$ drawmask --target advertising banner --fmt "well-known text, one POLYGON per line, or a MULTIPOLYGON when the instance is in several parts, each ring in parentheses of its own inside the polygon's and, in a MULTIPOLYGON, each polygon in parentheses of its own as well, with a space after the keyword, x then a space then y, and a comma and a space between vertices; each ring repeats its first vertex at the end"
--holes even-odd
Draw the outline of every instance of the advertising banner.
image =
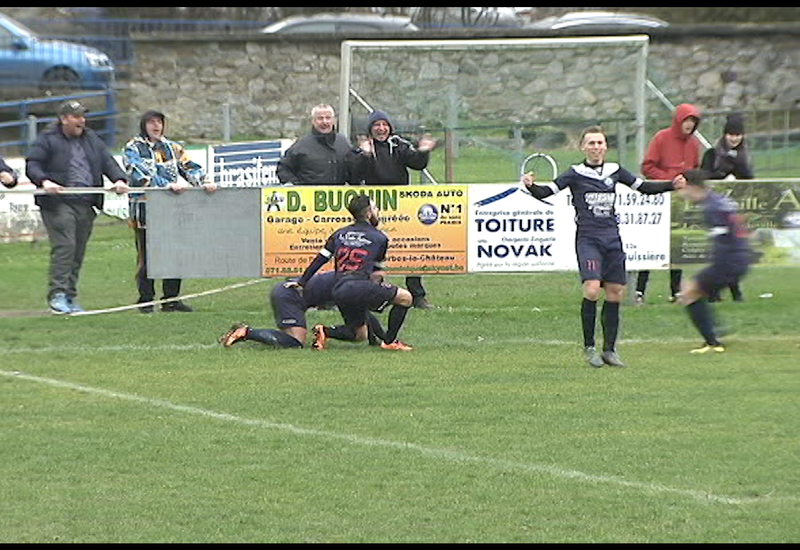
MULTIPOLYGON (((33 194, 17 194, 0 191, 0 243, 11 242, 32 242, 47 239, 47 234, 39 212, 39 208, 34 204, 33 194)), ((16 190, 29 189, 33 191, 36 187, 27 181, 26 183, 19 183, 16 190)))
MULTIPOLYGON (((750 232, 750 239, 759 265, 800 266, 800 184, 796 182, 731 180, 721 180, 711 183, 711 188, 716 192, 732 199, 736 203, 738 214, 750 232)), ((673 204, 672 255, 674 263, 681 264, 708 263, 709 229, 703 223, 701 207, 674 196, 673 204)))
POLYGON ((266 141, 243 142, 213 145, 209 148, 210 174, 214 183, 220 187, 259 187, 271 185, 280 185, 276 173, 277 163, 285 151, 291 144, 292 140, 264 140, 266 141))
MULTIPOLYGON (((536 199, 524 190, 521 184, 485 184, 469 186, 469 272, 576 271, 574 210, 568 189, 541 201, 536 199)), ((664 269, 669 265, 670 235, 670 213, 669 194, 644 195, 623 185, 616 185, 616 208, 622 241, 627 252, 627 270, 664 269)))
MULTIPOLYGON (((301 274, 325 244, 328 237, 336 230, 354 222, 346 207, 352 198, 361 193, 369 194, 379 207, 381 222, 379 228, 389 236, 390 242, 385 268, 387 272, 399 274, 416 273, 467 273, 467 185, 414 185, 414 186, 312 187, 295 186, 264 189, 262 196, 262 219, 264 251, 264 276, 295 276, 301 274)), ((323 270, 332 268, 332 261, 323 270)))

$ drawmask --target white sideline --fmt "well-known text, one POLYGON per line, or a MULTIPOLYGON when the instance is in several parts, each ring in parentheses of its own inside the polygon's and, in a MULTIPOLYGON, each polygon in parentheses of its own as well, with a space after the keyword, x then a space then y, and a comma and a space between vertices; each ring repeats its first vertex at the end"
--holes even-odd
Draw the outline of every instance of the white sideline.
POLYGON ((474 455, 458 451, 433 448, 410 443, 362 437, 334 432, 305 428, 285 423, 279 423, 256 419, 249 419, 226 413, 222 413, 200 408, 176 404, 167 401, 78 384, 16 372, 0 370, 2 376, 105 397, 135 402, 150 406, 236 424, 286 432, 299 436, 307 436, 340 441, 355 445, 387 448, 413 452, 425 456, 450 462, 480 464, 504 470, 544 474, 563 479, 573 479, 580 482, 613 485, 651 493, 664 493, 687 497, 710 503, 730 505, 742 505, 763 503, 796 502, 800 499, 793 497, 775 497, 768 495, 760 497, 738 497, 715 494, 700 490, 683 489, 657 484, 625 480, 619 477, 597 475, 541 464, 517 462, 474 455))

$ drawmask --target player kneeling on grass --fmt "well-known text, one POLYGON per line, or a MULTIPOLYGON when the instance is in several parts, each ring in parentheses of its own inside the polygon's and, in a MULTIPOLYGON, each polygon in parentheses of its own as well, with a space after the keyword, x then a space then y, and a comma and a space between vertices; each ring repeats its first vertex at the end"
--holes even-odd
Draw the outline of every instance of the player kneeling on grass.
POLYGON ((331 327, 315 326, 313 332, 315 340, 311 348, 319 350, 324 349, 327 338, 356 342, 367 341, 369 311, 381 311, 391 303, 387 330, 382 345, 383 349, 408 351, 413 349, 396 339, 414 299, 409 291, 383 281, 382 263, 386 257, 389 239, 385 233, 377 228, 379 221, 379 210, 369 195, 359 194, 350 201, 348 208, 355 221, 351 224, 339 229, 329 236, 324 247, 317 255, 297 282, 289 284, 305 287, 314 274, 333 257, 336 279, 332 291, 333 300, 345 320, 345 325, 331 327))
MULTIPOLYGON (((227 349, 237 342, 253 341, 275 348, 303 348, 307 334, 306 311, 313 308, 321 309, 333 306, 332 288, 336 280, 336 273, 331 271, 314 275, 300 292, 300 287, 292 284, 298 279, 291 279, 286 282, 275 285, 270 293, 270 302, 278 329, 252 327, 244 323, 236 323, 224 334, 219 338, 219 342, 227 349)), ((379 320, 370 313, 367 314, 371 346, 377 338, 382 339, 386 336, 379 320)))
POLYGON ((725 348, 718 339, 714 327, 713 311, 708 304, 708 297, 731 284, 738 284, 748 271, 753 255, 749 242, 749 236, 733 200, 713 192, 705 183, 710 174, 703 170, 690 170, 685 173, 686 186, 678 192, 684 198, 691 202, 699 205, 702 210, 704 224, 710 228, 711 247, 710 254, 711 264, 700 271, 689 281, 684 281, 681 293, 681 304, 686 306, 690 318, 704 339, 704 344, 690 353, 724 352, 725 348))

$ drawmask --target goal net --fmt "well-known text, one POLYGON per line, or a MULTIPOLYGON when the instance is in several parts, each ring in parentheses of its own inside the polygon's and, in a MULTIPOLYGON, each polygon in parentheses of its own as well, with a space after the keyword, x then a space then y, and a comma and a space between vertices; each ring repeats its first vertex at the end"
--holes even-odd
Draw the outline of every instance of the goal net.
POLYGON ((617 160, 635 170, 644 154, 645 140, 647 60, 649 36, 507 39, 370 41, 350 40, 342 42, 339 117, 340 130, 352 140, 366 133, 366 119, 373 108, 388 112, 400 134, 413 139, 423 132, 430 133, 444 146, 444 166, 430 169, 443 175, 455 165, 456 179, 464 184, 470 176, 488 182, 516 180, 521 161, 536 151, 580 161, 576 140, 582 128, 590 124, 603 124, 614 152, 608 160, 617 160), (490 179, 467 168, 474 159, 472 153, 493 164, 498 157, 490 179))

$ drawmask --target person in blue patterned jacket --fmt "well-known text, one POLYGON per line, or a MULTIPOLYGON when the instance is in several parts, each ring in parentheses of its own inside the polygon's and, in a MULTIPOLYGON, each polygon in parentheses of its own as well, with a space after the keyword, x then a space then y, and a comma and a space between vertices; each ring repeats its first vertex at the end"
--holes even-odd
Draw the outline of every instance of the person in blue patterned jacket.
MULTIPOLYGON (((155 187, 168 188, 176 194, 182 193, 190 186, 204 186, 207 192, 213 192, 216 186, 207 180, 205 169, 191 159, 182 145, 165 137, 165 114, 154 110, 149 110, 143 114, 140 120, 140 133, 131 139, 124 148, 123 161, 125 168, 128 173, 131 187, 155 187)), ((145 304, 139 308, 142 313, 153 313, 153 305, 147 303, 155 300, 155 281, 148 277, 146 257, 146 213, 147 193, 131 193, 129 195, 130 221, 135 233, 137 253, 137 283, 139 295, 138 303, 145 304)), ((162 280, 163 300, 167 300, 161 307, 162 311, 192 312, 191 307, 176 299, 180 293, 182 279, 173 278, 162 280)))

